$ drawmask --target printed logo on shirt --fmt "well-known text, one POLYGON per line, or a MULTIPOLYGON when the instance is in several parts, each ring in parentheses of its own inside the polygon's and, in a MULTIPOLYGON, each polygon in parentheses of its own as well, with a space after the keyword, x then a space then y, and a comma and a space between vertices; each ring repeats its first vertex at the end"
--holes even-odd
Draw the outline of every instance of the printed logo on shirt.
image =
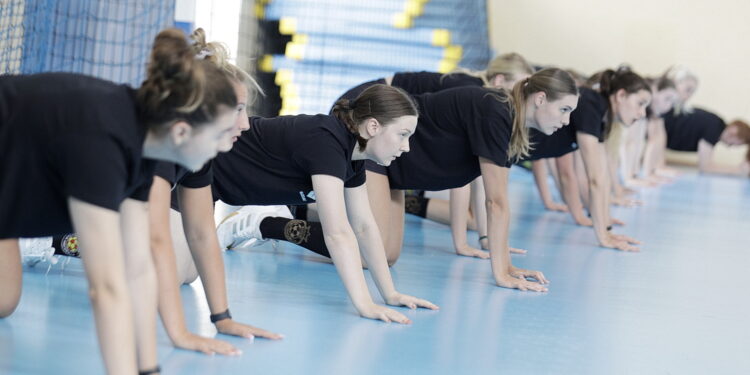
POLYGON ((303 202, 307 202, 308 199, 306 198, 309 198, 314 201, 316 201, 316 196, 314 191, 310 191, 310 192, 306 194, 302 191, 299 192, 301 198, 303 202))

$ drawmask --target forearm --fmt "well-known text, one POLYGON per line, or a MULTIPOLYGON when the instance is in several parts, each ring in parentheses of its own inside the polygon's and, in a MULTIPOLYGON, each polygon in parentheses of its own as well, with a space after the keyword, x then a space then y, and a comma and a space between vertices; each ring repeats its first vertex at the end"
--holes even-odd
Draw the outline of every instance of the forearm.
POLYGON ((188 245, 202 283, 211 314, 218 314, 228 310, 228 301, 225 274, 225 268, 221 251, 218 244, 219 243, 212 225, 206 224, 200 230, 194 231, 190 231, 186 234, 188 245))
POLYGON ((158 286, 156 273, 150 247, 150 226, 148 206, 146 203, 130 199, 126 199, 121 205, 121 229, 123 236, 123 246, 126 250, 125 258, 126 262, 127 280, 135 318, 135 328, 138 352, 139 369, 151 369, 157 366, 158 359, 157 354, 157 290, 158 286))
POLYGON ((356 236, 362 255, 366 262, 375 283, 383 299, 387 301, 391 297, 397 292, 391 276, 387 261, 383 244, 378 227, 374 222, 369 225, 365 224, 356 231, 356 236))
POLYGON ((492 269, 496 282, 500 283, 503 278, 509 277, 512 266, 508 246, 508 240, 510 213, 509 208, 488 200, 486 205, 488 216, 488 236, 492 269))
POLYGON ((743 170, 742 165, 734 166, 729 166, 718 164, 712 161, 707 161, 709 162, 699 163, 699 172, 704 173, 715 174, 733 176, 743 176, 747 177, 747 173, 743 170))
POLYGON ((485 206, 486 194, 481 176, 470 183, 470 197, 471 205, 473 209, 476 226, 476 230, 480 236, 487 236, 487 214, 485 206))
POLYGON ((357 310, 361 311, 368 305, 373 304, 373 302, 366 284, 358 249, 356 239, 352 231, 334 234, 325 234, 324 239, 330 253, 332 260, 352 302, 357 310))
POLYGON ((188 332, 184 316, 179 288, 179 282, 177 274, 176 259, 171 244, 156 244, 152 243, 152 254, 157 272, 158 292, 158 309, 162 322, 169 337, 173 343, 177 342, 181 336, 188 332))
POLYGON ((560 157, 555 159, 559 178, 560 190, 562 198, 567 206, 572 217, 575 222, 580 224, 586 221, 586 216, 581 198, 580 189, 574 165, 573 155, 569 153, 560 157))
POLYGON ((468 185, 463 187, 450 190, 450 224, 453 242, 455 249, 459 249, 463 247, 467 246, 467 226, 470 195, 470 187, 468 185))
POLYGON ((591 204, 590 211, 595 233, 600 243, 604 243, 607 235, 607 226, 609 225, 608 204, 608 198, 609 192, 607 189, 607 185, 603 179, 591 179, 589 182, 590 200, 591 204))
POLYGON ((547 169, 544 160, 536 160, 532 162, 532 170, 536 186, 540 197, 545 207, 549 207, 552 205, 553 201, 551 193, 549 189, 547 175, 547 169))

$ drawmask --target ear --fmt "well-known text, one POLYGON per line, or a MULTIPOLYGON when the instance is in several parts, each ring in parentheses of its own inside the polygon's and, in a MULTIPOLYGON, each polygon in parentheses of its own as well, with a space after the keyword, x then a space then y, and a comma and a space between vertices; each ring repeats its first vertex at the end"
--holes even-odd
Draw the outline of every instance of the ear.
POLYGON ((497 74, 492 78, 491 82, 490 82, 493 87, 499 87, 504 86, 505 82, 506 82, 505 78, 503 74, 497 74))
POLYGON ((169 137, 173 144, 179 146, 189 140, 192 135, 192 127, 186 122, 182 121, 178 121, 169 126, 169 137))
POLYGON ((615 94, 615 98, 618 103, 622 103, 623 102, 626 100, 628 95, 629 95, 625 89, 619 89, 615 94))
POLYGON ((376 135, 381 131, 382 127, 382 126, 377 120, 373 118, 369 118, 364 122, 366 138, 370 138, 376 135))
POLYGON ((543 92, 539 92, 534 94, 534 102, 537 107, 539 107, 545 103, 546 101, 546 94, 543 92))

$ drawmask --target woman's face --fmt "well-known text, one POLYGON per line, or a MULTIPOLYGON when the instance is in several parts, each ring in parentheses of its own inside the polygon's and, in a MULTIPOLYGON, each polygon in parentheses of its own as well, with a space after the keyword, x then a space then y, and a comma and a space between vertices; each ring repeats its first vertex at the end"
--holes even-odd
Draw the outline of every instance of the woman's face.
POLYGON ((365 130, 370 137, 365 151, 367 158, 381 165, 388 166, 398 157, 410 150, 409 145, 409 138, 414 134, 417 124, 417 116, 402 116, 389 123, 385 124, 381 124, 373 119, 366 120, 365 130))
POLYGON ((535 107, 533 114, 526 114, 533 116, 533 123, 536 129, 547 135, 551 134, 570 123, 570 116, 572 111, 576 109, 578 102, 578 95, 565 95, 554 101, 549 101, 544 93, 540 92, 533 95, 528 99, 534 101, 535 107))
POLYGON ((198 170, 209 160, 215 157, 217 153, 229 151, 233 144, 237 131, 237 109, 221 106, 219 113, 213 121, 196 128, 184 122, 179 122, 172 125, 172 138, 176 145, 177 162, 191 170, 198 170))
POLYGON ((697 88, 697 81, 693 78, 688 77, 683 79, 679 81, 675 84, 678 95, 678 102, 683 104, 687 102, 692 96, 697 88))
POLYGON ((650 105, 651 110, 655 115, 660 116, 668 112, 675 104, 678 99, 678 91, 674 88, 668 88, 661 90, 653 90, 654 92, 652 101, 650 105))
POLYGON ((651 90, 640 90, 634 93, 628 93, 623 89, 619 89, 614 95, 614 109, 616 120, 620 121, 624 126, 629 127, 641 119, 645 118, 646 114, 646 109, 650 103, 652 98, 651 90))
POLYGON ((236 97, 237 97, 237 106, 235 110, 237 115, 235 122, 235 133, 232 142, 236 142, 241 134, 243 132, 249 129, 250 127, 248 115, 246 110, 247 106, 248 91, 246 85, 237 81, 233 81, 233 85, 236 97))

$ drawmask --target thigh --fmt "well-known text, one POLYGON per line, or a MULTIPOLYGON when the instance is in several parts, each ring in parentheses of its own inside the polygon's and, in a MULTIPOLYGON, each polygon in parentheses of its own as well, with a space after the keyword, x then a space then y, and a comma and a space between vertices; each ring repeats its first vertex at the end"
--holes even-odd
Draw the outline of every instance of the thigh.
POLYGON ((19 246, 18 245, 18 239, 2 239, 0 242, 0 285, 2 289, 2 293, 0 293, 0 318, 6 317, 12 314, 20 300, 22 285, 22 270, 19 246))
POLYGON ((188 245, 183 226, 181 215, 178 211, 170 208, 170 229, 177 269, 177 276, 180 284, 188 284, 192 282, 198 277, 198 273, 188 245))

